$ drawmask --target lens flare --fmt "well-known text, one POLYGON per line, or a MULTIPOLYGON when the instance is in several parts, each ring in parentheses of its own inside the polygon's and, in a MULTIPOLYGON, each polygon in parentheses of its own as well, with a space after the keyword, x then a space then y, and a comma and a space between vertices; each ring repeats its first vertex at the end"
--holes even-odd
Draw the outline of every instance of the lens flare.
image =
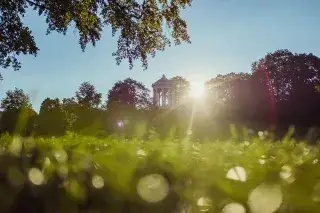
POLYGON ((169 193, 169 186, 168 182, 162 175, 156 174, 151 174, 141 178, 138 182, 137 187, 137 191, 139 195, 143 200, 148 202, 150 203, 154 203, 162 201, 169 193))

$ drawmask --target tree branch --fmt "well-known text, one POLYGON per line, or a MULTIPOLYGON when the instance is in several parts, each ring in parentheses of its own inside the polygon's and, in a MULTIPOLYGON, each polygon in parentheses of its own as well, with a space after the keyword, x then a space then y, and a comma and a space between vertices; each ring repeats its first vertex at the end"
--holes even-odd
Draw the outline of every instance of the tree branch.
POLYGON ((31 5, 42 8, 42 9, 46 9, 49 10, 51 9, 42 4, 39 4, 30 0, 26 0, 26 2, 27 2, 31 5))
MULTIPOLYGON (((113 2, 117 7, 120 11, 124 11, 128 14, 132 16, 134 18, 138 20, 141 19, 142 15, 143 14, 137 15, 133 13, 130 13, 132 14, 129 13, 133 11, 128 12, 128 10, 130 10, 129 8, 123 5, 122 5, 117 1, 113 1, 113 2)), ((145 0, 144 3, 142 4, 145 4, 145 0)))

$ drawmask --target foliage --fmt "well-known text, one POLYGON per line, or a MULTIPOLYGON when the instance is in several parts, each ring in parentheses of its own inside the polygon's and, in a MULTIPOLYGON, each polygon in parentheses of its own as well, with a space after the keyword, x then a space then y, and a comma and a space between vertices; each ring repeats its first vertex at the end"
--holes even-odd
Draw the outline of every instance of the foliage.
POLYGON ((152 105, 149 88, 148 90, 145 85, 130 78, 124 79, 126 80, 116 82, 112 88, 108 93, 106 107, 106 116, 107 122, 105 122, 109 133, 120 133, 125 134, 129 136, 133 134, 135 124, 142 122, 148 122, 147 113, 150 109, 152 105))
POLYGON ((272 53, 267 54, 265 57, 253 63, 252 68, 252 73, 267 71, 271 88, 276 101, 288 100, 290 96, 297 95, 301 94, 301 90, 304 92, 314 92, 315 86, 320 83, 318 74, 320 70, 320 65, 319 58, 311 54, 292 54, 289 50, 283 49, 285 50, 278 50, 272 53))
POLYGON ((1 190, 3 194, 0 204, 1 212, 32 212, 36 213, 47 212, 164 212, 182 211, 199 212, 225 212, 224 208, 229 204, 238 204, 248 212, 258 213, 262 209, 267 213, 275 211, 283 213, 318 212, 319 208, 319 146, 311 147, 303 143, 294 141, 288 136, 279 143, 271 143, 264 136, 248 138, 244 141, 233 140, 199 143, 194 142, 187 138, 180 140, 169 138, 162 140, 155 138, 145 142, 137 138, 130 140, 119 137, 111 137, 100 139, 69 134, 63 137, 42 139, 12 137, 5 135, 0 139, 1 145, 1 190), (152 174, 158 174, 164 178, 164 182, 153 180, 142 182, 146 176, 152 174), (168 191, 163 191, 165 182, 169 185, 168 191), (262 195, 256 194, 260 188, 262 195), (267 186, 267 192, 261 189, 267 186), (142 191, 143 187, 148 187, 142 191))
POLYGON ((176 104, 178 105, 183 102, 183 101, 187 96, 190 89, 190 82, 184 78, 180 76, 176 76, 176 77, 171 78, 171 80, 173 83, 174 88, 174 92, 176 99, 176 104))
POLYGON ((34 129, 35 121, 37 114, 33 109, 22 107, 23 108, 9 110, 2 113, 0 125, 0 132, 7 132, 11 134, 13 134, 30 135, 34 129))
POLYGON ((318 111, 317 109, 320 103, 320 98, 319 93, 316 92, 316 87, 320 82, 319 76, 320 66, 320 59, 312 54, 302 54, 292 53, 288 50, 280 50, 267 54, 264 58, 254 63, 252 67, 253 74, 257 80, 266 85, 264 93, 269 95, 269 104, 271 108, 276 108, 277 114, 275 119, 281 120, 285 120, 285 122, 292 124, 298 123, 304 125, 308 123, 313 125, 318 122, 315 118, 318 111))
POLYGON ((220 74, 205 83, 206 91, 207 96, 216 100, 216 101, 223 102, 227 102, 233 99, 237 96, 236 92, 238 92, 240 86, 244 85, 249 83, 245 81, 250 78, 250 75, 246 73, 233 73, 233 72, 224 75, 220 74))
POLYGON ((37 117, 36 128, 37 135, 48 136, 61 136, 65 134, 66 128, 67 123, 64 117, 62 106, 59 99, 58 98, 54 99, 46 98, 42 103, 40 109, 39 116, 37 117))
POLYGON ((48 25, 47 34, 53 31, 65 34, 70 27, 77 29, 79 33, 79 43, 83 51, 88 43, 96 44, 101 38, 102 31, 105 26, 111 26, 113 36, 117 34, 118 38, 117 45, 117 49, 113 54, 116 58, 118 65, 123 59, 127 60, 132 68, 134 60, 141 59, 143 67, 147 68, 147 57, 150 55, 154 56, 157 51, 162 50, 173 41, 177 45, 183 42, 191 42, 187 33, 187 24, 180 16, 180 11, 191 4, 191 0, 173 0, 169 1, 157 0, 146 0, 142 1, 134 0, 130 1, 116 0, 112 1, 96 0, 81 0, 77 1, 69 0, 4 0, 0 2, 0 37, 3 42, 0 43, 0 66, 5 67, 13 66, 16 71, 21 66, 17 56, 21 54, 25 54, 36 55, 39 49, 36 44, 35 40, 30 29, 24 24, 22 18, 28 11, 32 9, 45 18, 48 25), (162 29, 165 25, 170 31, 162 29))
POLYGON ((14 90, 10 90, 6 92, 6 97, 2 99, 1 103, 1 107, 3 111, 0 120, 0 132, 6 132, 18 134, 27 135, 31 133, 33 129, 34 123, 35 125, 35 120, 37 113, 32 109, 29 97, 22 89, 15 88, 14 90))
POLYGON ((79 104, 79 106, 94 108, 97 108, 101 103, 102 94, 97 92, 97 91, 94 85, 89 83, 90 82, 83 82, 80 86, 75 96, 78 104, 79 104))
POLYGON ((309 127, 319 125, 318 115, 319 117, 320 95, 316 90, 316 87, 319 83, 320 59, 312 54, 303 54, 293 53, 285 49, 269 53, 264 57, 256 61, 252 65, 252 73, 228 73, 223 75, 219 75, 206 82, 206 92, 207 94, 204 111, 208 113, 206 117, 196 116, 197 121, 195 127, 199 133, 197 137, 202 137, 205 135, 209 137, 216 135, 215 130, 220 133, 222 128, 227 128, 231 123, 241 126, 249 127, 256 130, 264 129, 268 129, 275 132, 280 137, 285 133, 290 125, 296 126, 296 131, 295 136, 300 139, 304 138, 309 127))
POLYGON ((6 92, 6 97, 1 100, 1 104, 0 108, 3 110, 16 110, 22 107, 31 107, 29 95, 28 97, 27 93, 26 95, 22 89, 15 88, 14 90, 10 90, 6 92))
POLYGON ((73 103, 75 112, 76 113, 66 114, 71 116, 68 117, 69 129, 79 132, 83 133, 88 132, 89 128, 91 130, 91 134, 95 134, 95 132, 102 128, 102 125, 98 125, 101 123, 101 117, 104 111, 100 109, 102 94, 98 93, 94 85, 87 82, 83 82, 80 86, 78 90, 75 95, 75 99, 76 103, 73 103), (74 128, 70 128, 71 124, 74 128), (71 120, 74 119, 74 121, 71 120))
POLYGON ((78 118, 77 114, 77 110, 78 106, 76 101, 74 97, 70 98, 64 98, 62 101, 62 110, 65 116, 64 117, 65 121, 67 125, 67 130, 72 131, 74 126, 74 124, 77 120, 78 118))
POLYGON ((142 109, 146 109, 150 108, 151 104, 150 91, 147 89, 145 85, 130 78, 128 78, 123 81, 119 81, 115 83, 112 89, 108 92, 107 103, 107 109, 111 110, 142 109))

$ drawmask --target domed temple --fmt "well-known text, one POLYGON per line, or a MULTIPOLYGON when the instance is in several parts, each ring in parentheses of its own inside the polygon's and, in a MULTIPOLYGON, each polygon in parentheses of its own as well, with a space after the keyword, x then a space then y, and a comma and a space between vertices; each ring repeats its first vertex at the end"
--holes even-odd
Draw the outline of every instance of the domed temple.
POLYGON ((154 105, 160 108, 164 109, 176 107, 175 106, 176 101, 175 96, 175 92, 173 88, 173 84, 171 80, 167 79, 165 75, 163 75, 162 78, 157 81, 153 84, 152 83, 153 93, 153 99, 154 105))

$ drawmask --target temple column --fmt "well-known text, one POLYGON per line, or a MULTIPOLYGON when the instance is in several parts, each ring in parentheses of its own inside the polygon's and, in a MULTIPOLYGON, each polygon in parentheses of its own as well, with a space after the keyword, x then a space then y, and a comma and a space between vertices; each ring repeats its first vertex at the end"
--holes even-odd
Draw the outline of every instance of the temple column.
POLYGON ((169 90, 167 87, 165 90, 165 105, 166 107, 169 106, 169 90))
POLYGON ((167 108, 169 105, 170 107, 169 99, 170 101, 169 97, 170 95, 169 88, 166 88, 166 99, 165 100, 167 108))
POLYGON ((157 89, 153 88, 153 103, 155 106, 157 101, 156 100, 156 90, 157 89))
POLYGON ((159 97, 159 106, 162 106, 163 102, 162 103, 163 95, 163 88, 160 88, 159 97))
POLYGON ((166 92, 164 88, 162 90, 162 98, 161 96, 162 105, 160 106, 164 107, 165 105, 166 92))
POLYGON ((159 93, 158 88, 156 88, 154 89, 155 93, 154 100, 155 101, 155 105, 158 106, 159 93))
POLYGON ((176 103, 175 95, 175 91, 176 90, 172 89, 171 102, 172 100, 172 107, 175 107, 176 103))
POLYGON ((168 89, 168 106, 172 107, 170 106, 172 106, 172 102, 171 97, 172 99, 172 93, 171 89, 168 89))

